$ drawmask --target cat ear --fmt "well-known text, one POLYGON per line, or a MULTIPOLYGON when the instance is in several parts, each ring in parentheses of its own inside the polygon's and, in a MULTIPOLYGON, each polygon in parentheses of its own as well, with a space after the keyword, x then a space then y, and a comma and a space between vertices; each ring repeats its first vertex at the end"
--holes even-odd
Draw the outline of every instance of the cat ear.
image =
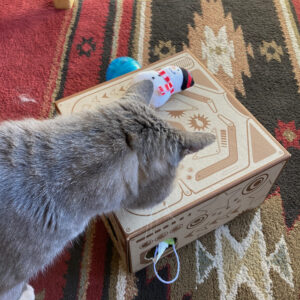
POLYGON ((216 138, 213 134, 209 133, 205 133, 199 132, 196 133, 186 132, 181 133, 183 142, 180 148, 180 155, 181 159, 185 157, 186 155, 194 153, 213 143, 214 142, 216 138))
POLYGON ((133 83, 128 89, 125 94, 122 98, 140 101, 146 104, 149 104, 153 94, 154 88, 153 82, 150 80, 143 80, 141 81, 133 81, 133 83))
POLYGON ((125 133, 125 140, 128 147, 133 151, 135 150, 137 141, 138 138, 136 134, 132 133, 123 132, 125 133))

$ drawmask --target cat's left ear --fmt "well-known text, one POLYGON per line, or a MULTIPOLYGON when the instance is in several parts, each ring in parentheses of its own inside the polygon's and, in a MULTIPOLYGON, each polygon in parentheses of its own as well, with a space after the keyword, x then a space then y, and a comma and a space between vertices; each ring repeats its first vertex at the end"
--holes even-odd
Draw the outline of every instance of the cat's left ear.
POLYGON ((141 101, 142 103, 149 104, 154 91, 154 86, 152 81, 148 79, 143 80, 135 82, 129 87, 125 94, 122 98, 127 99, 135 100, 137 101, 141 101))
POLYGON ((197 132, 198 133, 185 132, 181 132, 182 138, 182 142, 180 146, 179 147, 179 155, 182 160, 186 155, 190 154, 195 153, 214 142, 216 138, 213 134, 209 133, 197 132))
POLYGON ((137 139, 138 141, 138 136, 136 134, 132 133, 125 133, 125 140, 128 147, 133 151, 136 149, 137 139))

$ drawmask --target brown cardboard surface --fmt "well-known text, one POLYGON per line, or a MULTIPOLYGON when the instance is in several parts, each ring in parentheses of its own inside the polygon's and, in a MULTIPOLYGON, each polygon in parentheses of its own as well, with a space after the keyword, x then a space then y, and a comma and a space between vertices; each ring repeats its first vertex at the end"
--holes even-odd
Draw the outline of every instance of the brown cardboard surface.
MULTIPOLYGON (((133 272, 137 271, 152 263, 151 259, 144 258, 148 252, 160 242, 169 238, 177 238, 177 243, 176 247, 180 248, 211 231, 228 222, 246 210, 257 207, 263 202, 277 177, 284 166, 285 162, 280 163, 233 187, 225 192, 218 195, 189 209, 181 211, 178 215, 174 216, 156 226, 150 226, 145 230, 135 237, 129 239, 129 252, 130 270, 133 272)), ((169 253, 165 253, 167 256, 169 253)))
MULTIPOLYGON (((243 211, 257 206, 263 201, 286 161, 290 155, 233 95, 208 72, 190 52, 186 51, 153 64, 141 70, 159 69, 168 65, 175 65, 188 69, 194 77, 195 85, 191 88, 179 94, 175 94, 164 106, 157 110, 158 115, 175 127, 194 132, 200 131, 213 132, 217 137, 216 142, 198 153, 186 157, 181 163, 174 188, 170 196, 162 203, 149 210, 122 210, 108 217, 120 238, 117 246, 121 252, 125 252, 133 272, 152 262, 145 260, 144 255, 161 240, 176 235, 177 241, 177 247, 181 247, 198 237, 229 221, 243 211), (197 226, 197 234, 191 234, 193 226, 197 226), (235 194, 237 203, 230 202, 235 194), (219 218, 212 220, 219 213, 219 218), (237 204, 241 203, 238 209, 237 204)), ((59 101, 57 106, 61 114, 67 115, 81 111, 94 109, 98 105, 105 105, 122 96, 128 87, 136 71, 59 101)))

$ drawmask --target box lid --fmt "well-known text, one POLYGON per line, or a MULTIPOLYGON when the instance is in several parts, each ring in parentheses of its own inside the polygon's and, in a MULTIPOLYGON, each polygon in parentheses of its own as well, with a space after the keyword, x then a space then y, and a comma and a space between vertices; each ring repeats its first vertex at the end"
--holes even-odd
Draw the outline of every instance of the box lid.
MULTIPOLYGON (((151 223, 160 223, 167 218, 210 198, 251 177, 262 170, 270 167, 288 158, 289 154, 247 110, 244 106, 227 91, 201 64, 190 52, 185 51, 151 65, 141 70, 159 69, 168 65, 175 65, 188 69, 194 78, 195 86, 181 93, 173 95, 169 101, 158 110, 158 114, 173 126, 185 130, 195 132, 199 131, 212 132, 217 136, 216 142, 196 154, 187 156, 180 164, 176 181, 172 192, 166 200, 152 209, 144 210, 122 210, 114 214, 125 234, 129 236, 135 235, 151 223)), ((121 97, 129 87, 132 77, 140 70, 102 84, 72 96, 63 99, 57 102, 57 107, 61 114, 66 115, 84 110, 90 110, 101 104, 106 104, 121 97)), ((264 183, 255 181, 255 185, 264 183)))

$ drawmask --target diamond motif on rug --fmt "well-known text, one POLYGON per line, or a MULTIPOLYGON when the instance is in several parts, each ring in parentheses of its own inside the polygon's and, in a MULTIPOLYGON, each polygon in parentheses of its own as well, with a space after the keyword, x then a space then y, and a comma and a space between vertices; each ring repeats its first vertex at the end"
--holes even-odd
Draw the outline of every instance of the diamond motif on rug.
POLYGON ((273 268, 293 289, 293 276, 287 247, 283 235, 276 245, 275 251, 267 257, 266 250, 266 245, 262 229, 260 210, 257 211, 252 221, 246 238, 242 242, 238 242, 230 233, 228 226, 222 226, 215 231, 215 256, 207 251, 200 241, 196 241, 196 261, 197 265, 196 270, 196 280, 197 284, 203 283, 208 277, 212 269, 216 268, 218 274, 219 288, 221 295, 220 299, 235 299, 239 288, 242 284, 248 286, 257 299, 273 299, 272 286, 272 281, 270 277, 270 269, 273 268))

